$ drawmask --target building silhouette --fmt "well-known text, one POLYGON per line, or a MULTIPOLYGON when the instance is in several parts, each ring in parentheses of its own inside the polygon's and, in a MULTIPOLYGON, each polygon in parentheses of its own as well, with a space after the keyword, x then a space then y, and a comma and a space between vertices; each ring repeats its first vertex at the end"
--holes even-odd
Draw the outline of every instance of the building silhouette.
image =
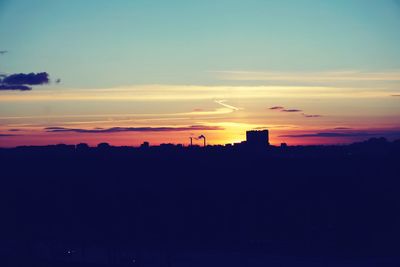
POLYGON ((140 146, 140 148, 145 149, 149 148, 150 147, 150 143, 147 141, 143 142, 140 146))
POLYGON ((256 147, 264 147, 269 146, 269 131, 267 130, 252 130, 246 132, 246 144, 247 146, 256 147))

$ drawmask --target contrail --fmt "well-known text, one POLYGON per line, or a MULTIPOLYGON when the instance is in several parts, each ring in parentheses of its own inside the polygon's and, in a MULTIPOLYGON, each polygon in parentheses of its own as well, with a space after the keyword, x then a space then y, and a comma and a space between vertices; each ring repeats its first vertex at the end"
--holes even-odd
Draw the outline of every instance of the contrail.
POLYGON ((215 100, 215 102, 225 107, 236 111, 240 110, 240 108, 235 107, 231 105, 229 105, 223 102, 226 102, 226 100, 215 100))

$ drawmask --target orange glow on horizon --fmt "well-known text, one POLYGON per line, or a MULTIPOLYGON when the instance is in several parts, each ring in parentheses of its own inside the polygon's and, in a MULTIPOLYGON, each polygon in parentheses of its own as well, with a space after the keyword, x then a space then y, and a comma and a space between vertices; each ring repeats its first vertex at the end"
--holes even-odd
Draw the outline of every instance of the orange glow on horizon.
POLYGON ((0 147, 10 147, 24 145, 42 145, 62 143, 73 144, 83 142, 93 146, 104 141, 117 146, 138 146, 146 140, 155 146, 162 143, 188 144, 191 136, 195 137, 204 134, 207 138, 207 143, 212 145, 237 143, 245 140, 245 131, 256 129, 268 129, 270 133, 270 143, 276 145, 284 142, 290 145, 296 145, 348 143, 364 140, 370 137, 381 134, 395 139, 400 126, 398 98, 390 96, 396 91, 377 88, 360 89, 356 87, 252 86, 143 85, 101 89, 86 89, 34 90, 27 92, 1 92, 2 113, 0 117, 0 147), (49 132, 46 127, 58 127, 70 129, 69 131, 49 132), (142 128, 148 129, 129 129, 125 131, 111 132, 106 130, 113 128, 142 128), (171 131, 163 129, 151 129, 170 127, 171 131), (102 133, 95 129, 106 129, 102 133), (15 108, 23 104, 23 109, 15 108), (331 133, 324 136, 319 133, 331 133))
MULTIPOLYGON (((181 144, 185 146, 189 145, 190 141, 190 137, 193 137, 194 144, 201 145, 203 144, 202 140, 195 140, 199 135, 204 134, 207 139, 207 144, 212 145, 221 145, 239 143, 246 140, 246 130, 257 129, 246 124, 223 124, 226 128, 223 130, 218 130, 170 132, 126 132, 104 133, 87 133, 57 132, 51 133, 34 130, 24 132, 24 131, 1 133, 3 135, 0 139, 0 147, 12 147, 24 145, 73 144, 86 143, 91 146, 95 146, 100 143, 105 142, 115 146, 138 146, 146 141, 153 145, 159 145, 163 143, 181 144)), ((345 144, 368 139, 368 136, 341 136, 335 137, 311 136, 316 132, 327 132, 327 129, 314 129, 307 130, 287 129, 269 129, 270 133, 270 144, 275 145, 279 145, 284 142, 290 145, 306 145, 329 144, 345 144), (295 136, 310 135, 307 139, 295 136)), ((357 131, 362 133, 368 131, 368 129, 361 129, 357 131)), ((377 138, 382 129, 377 129, 377 138)), ((352 129, 350 133, 355 132, 352 129)))

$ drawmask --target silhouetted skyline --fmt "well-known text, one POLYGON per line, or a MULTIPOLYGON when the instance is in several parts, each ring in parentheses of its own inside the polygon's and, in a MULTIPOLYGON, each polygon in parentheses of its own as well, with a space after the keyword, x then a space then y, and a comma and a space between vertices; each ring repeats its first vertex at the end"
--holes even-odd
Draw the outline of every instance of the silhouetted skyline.
POLYGON ((198 1, 166 0, 0 0, 0 267, 222 267, 248 267, 271 266, 294 267, 400 267, 400 169, 400 0, 204 0, 198 1))
POLYGON ((235 146, 186 146, 165 144, 158 146, 114 147, 104 142, 95 147, 84 145, 27 146, 0 150, 0 161, 2 165, 2 185, 0 189, 2 217, 0 224, 0 265, 5 266, 65 266, 69 267, 92 266, 222 266, 254 266, 278 264, 290 266, 373 266, 398 266, 400 260, 398 256, 400 235, 398 211, 400 207, 398 169, 400 153, 400 141, 390 142, 383 138, 373 138, 363 142, 339 146, 266 146, 263 138, 262 148, 239 143, 235 146))

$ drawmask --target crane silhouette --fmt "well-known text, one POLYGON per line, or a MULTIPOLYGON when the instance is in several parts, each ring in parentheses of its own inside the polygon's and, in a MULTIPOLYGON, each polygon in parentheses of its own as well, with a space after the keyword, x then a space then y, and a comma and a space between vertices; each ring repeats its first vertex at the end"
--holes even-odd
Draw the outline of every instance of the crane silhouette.
POLYGON ((190 141, 190 146, 193 146, 193 137, 189 137, 190 141))
POLYGON ((206 137, 203 135, 201 135, 197 138, 199 139, 203 139, 203 146, 206 147, 206 137))
POLYGON ((193 146, 193 139, 198 140, 203 139, 203 146, 206 147, 206 137, 203 135, 198 136, 200 137, 189 137, 190 141, 190 146, 193 146))

